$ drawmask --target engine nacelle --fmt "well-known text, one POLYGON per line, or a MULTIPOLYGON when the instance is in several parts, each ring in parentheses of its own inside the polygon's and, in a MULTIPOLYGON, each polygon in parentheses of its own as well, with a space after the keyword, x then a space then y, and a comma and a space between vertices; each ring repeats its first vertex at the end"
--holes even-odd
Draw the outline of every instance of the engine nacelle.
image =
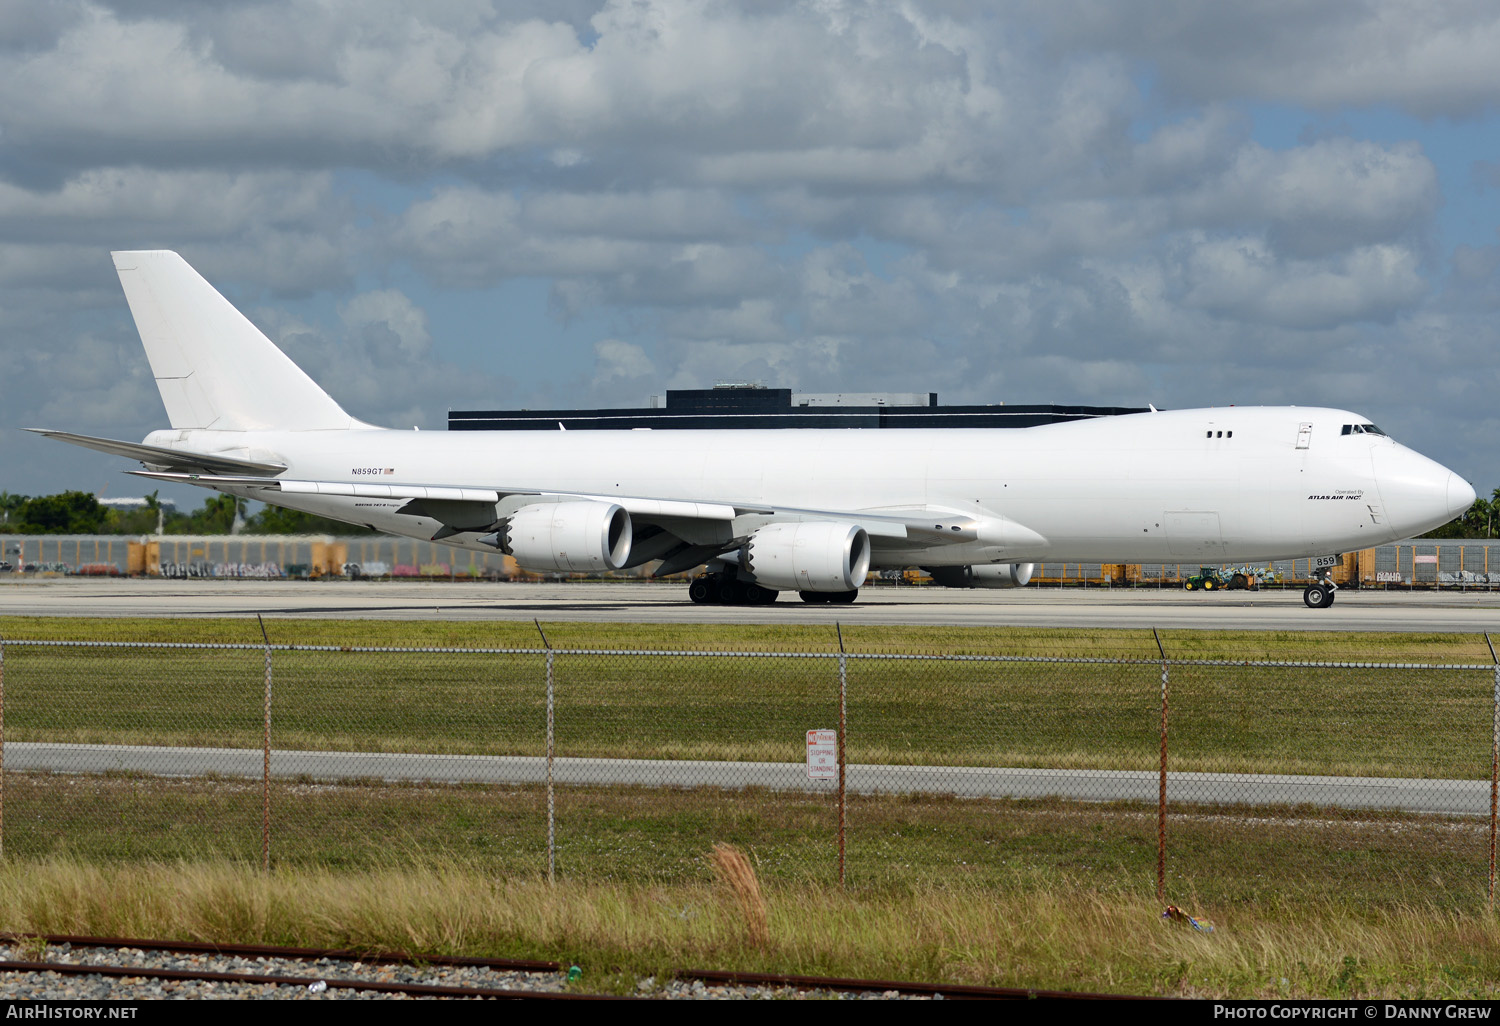
POLYGON ((628 562, 633 535, 629 512, 617 504, 587 500, 527 505, 518 510, 498 533, 498 548, 514 557, 521 567, 534 571, 595 572, 620 568, 628 562))
POLYGON ((744 547, 742 565, 761 586, 772 589, 820 592, 849 592, 862 586, 869 568, 871 553, 867 532, 857 525, 831 520, 768 525, 754 532, 744 547))
POLYGON ((1025 586, 1033 576, 1035 564, 1029 563, 995 564, 967 566, 951 566, 926 568, 936 584, 951 588, 980 588, 999 589, 1025 586))

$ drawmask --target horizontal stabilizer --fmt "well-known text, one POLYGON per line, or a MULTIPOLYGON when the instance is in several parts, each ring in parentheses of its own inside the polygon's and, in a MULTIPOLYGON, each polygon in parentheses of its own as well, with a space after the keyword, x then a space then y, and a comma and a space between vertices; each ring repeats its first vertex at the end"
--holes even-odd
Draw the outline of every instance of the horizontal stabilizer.
POLYGON ((274 475, 287 470, 286 465, 247 460, 213 454, 194 452, 44 429, 25 429, 40 435, 109 454, 135 459, 153 468, 191 472, 206 472, 212 474, 274 475))
MULTIPOLYGON (((385 485, 267 479, 247 476, 131 471, 135 475, 156 480, 176 482, 214 488, 237 487, 253 487, 295 494, 403 499, 428 499, 461 502, 483 502, 492 504, 498 502, 502 494, 495 490, 415 485, 385 485)), ((512 491, 503 494, 525 494, 512 491)))

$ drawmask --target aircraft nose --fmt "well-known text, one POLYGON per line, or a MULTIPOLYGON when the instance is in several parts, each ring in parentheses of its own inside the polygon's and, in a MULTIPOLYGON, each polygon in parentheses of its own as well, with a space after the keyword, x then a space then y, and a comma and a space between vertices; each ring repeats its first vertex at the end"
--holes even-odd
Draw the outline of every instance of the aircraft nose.
POLYGON ((1471 485, 1456 474, 1450 472, 1448 482, 1447 493, 1448 511, 1451 519, 1457 517, 1468 511, 1476 499, 1476 492, 1471 485))
POLYGON ((1395 445, 1373 453, 1378 488, 1390 519, 1390 526, 1397 537, 1416 536, 1444 524, 1466 512, 1474 502, 1476 492, 1466 481, 1446 467, 1405 447, 1395 445))

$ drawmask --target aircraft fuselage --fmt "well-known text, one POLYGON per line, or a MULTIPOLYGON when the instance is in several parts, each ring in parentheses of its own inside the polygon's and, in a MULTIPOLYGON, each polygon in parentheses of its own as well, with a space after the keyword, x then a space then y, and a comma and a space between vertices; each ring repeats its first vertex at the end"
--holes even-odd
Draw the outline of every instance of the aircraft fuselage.
MULTIPOLYGON (((930 546, 877 540, 874 565, 959 564, 996 561, 1209 562, 1268 560, 1367 548, 1428 530, 1463 513, 1473 501, 1473 490, 1449 470, 1383 435, 1343 430, 1368 423, 1361 415, 1333 409, 1286 407, 1230 407, 1130 415, 1019 429, 897 430, 407 432, 372 428, 306 432, 164 431, 146 441, 198 450, 277 457, 288 465, 287 477, 368 485, 398 482, 485 488, 501 487, 764 506, 779 510, 895 511, 922 506, 1003 523, 1001 542, 930 546)), ((272 502, 402 535, 429 539, 441 524, 397 512, 406 500, 363 496, 285 494, 272 502)), ((448 543, 481 548, 473 539, 458 536, 448 543)), ((253 489, 233 488, 238 494, 265 499, 253 489)))

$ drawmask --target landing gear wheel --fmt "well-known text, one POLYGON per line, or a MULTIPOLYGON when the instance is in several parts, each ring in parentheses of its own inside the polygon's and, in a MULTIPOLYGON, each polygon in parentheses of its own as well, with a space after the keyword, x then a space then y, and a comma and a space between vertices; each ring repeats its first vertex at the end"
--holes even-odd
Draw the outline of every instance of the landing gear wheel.
POLYGON ((753 605, 771 604, 776 602, 779 592, 754 584, 747 585, 746 602, 753 605))
POLYGON ((718 598, 718 588, 716 583, 706 578, 698 578, 691 582, 689 589, 689 597, 694 603, 701 604, 715 603, 718 598))
POLYGON ((1335 594, 1332 588, 1324 584, 1314 584, 1308 586, 1304 592, 1304 603, 1310 608, 1329 608, 1333 603, 1335 594))
POLYGON ((730 605, 745 604, 747 586, 737 580, 724 580, 719 587, 719 600, 721 604, 730 605))

